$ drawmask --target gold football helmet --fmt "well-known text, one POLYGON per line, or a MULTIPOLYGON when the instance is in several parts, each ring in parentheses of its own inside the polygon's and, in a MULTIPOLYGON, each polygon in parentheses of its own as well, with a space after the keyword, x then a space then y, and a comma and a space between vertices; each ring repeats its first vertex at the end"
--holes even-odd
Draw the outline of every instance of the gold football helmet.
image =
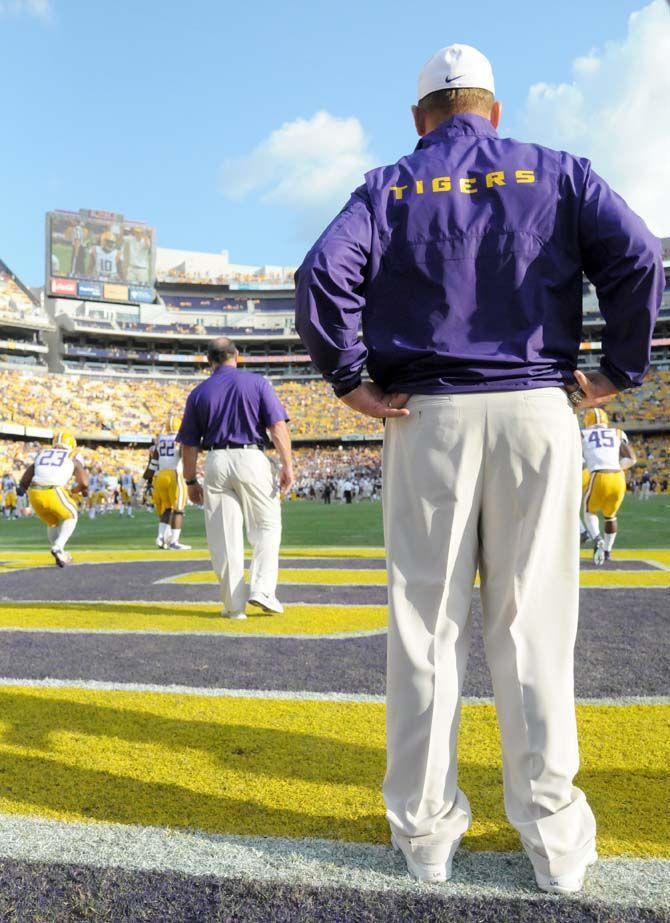
POLYGON ((583 420, 584 428, 589 428, 595 426, 608 426, 609 421, 607 413, 603 410, 599 408, 591 408, 585 412, 583 420))
POLYGON ((66 430, 59 430, 54 432, 52 443, 54 447, 66 448, 72 451, 77 447, 76 439, 70 431, 66 430))

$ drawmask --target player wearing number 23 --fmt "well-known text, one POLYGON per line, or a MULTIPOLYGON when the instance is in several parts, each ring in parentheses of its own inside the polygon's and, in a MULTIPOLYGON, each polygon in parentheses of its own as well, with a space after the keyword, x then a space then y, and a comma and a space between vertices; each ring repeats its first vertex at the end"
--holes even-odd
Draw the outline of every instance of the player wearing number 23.
POLYGON ((51 553, 57 566, 62 567, 71 562, 71 556, 65 549, 65 545, 76 529, 78 517, 75 493, 86 495, 88 487, 88 474, 79 456, 75 455, 76 441, 73 435, 64 429, 54 433, 52 447, 41 450, 23 474, 19 488, 21 495, 27 491, 30 504, 36 514, 46 525, 51 553), (74 477, 77 485, 70 491, 69 486, 74 477))

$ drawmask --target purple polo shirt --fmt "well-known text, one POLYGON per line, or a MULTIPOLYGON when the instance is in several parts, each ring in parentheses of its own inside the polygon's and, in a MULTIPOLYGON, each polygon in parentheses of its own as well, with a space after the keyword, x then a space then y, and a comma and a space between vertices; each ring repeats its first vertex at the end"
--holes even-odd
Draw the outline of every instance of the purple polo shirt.
POLYGON ((217 444, 231 443, 239 445, 254 444, 267 445, 267 428, 280 421, 287 421, 289 418, 272 385, 262 376, 230 366, 221 366, 213 371, 209 378, 197 386, 188 397, 177 441, 186 445, 207 448, 217 444))
POLYGON ((577 363, 582 323, 582 272, 594 283, 604 321, 602 370, 619 389, 639 385, 649 366, 651 336, 665 286, 660 244, 643 222, 593 170, 588 160, 535 145, 499 137, 488 120, 471 113, 451 118, 420 140, 414 152, 391 165, 374 169, 309 252, 296 274, 296 327, 315 364, 340 396, 359 385, 363 368, 387 392, 429 393, 527 389, 571 383, 577 363))

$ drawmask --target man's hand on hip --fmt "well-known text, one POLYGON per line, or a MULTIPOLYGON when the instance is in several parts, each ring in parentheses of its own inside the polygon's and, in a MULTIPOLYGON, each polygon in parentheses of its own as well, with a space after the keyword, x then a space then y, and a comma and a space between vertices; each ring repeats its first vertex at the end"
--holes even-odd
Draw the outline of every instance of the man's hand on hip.
POLYGON ((189 500, 195 505, 200 506, 203 504, 204 498, 202 485, 199 483, 187 486, 189 500))
MULTIPOLYGON (((579 410, 600 406, 608 402, 618 395, 619 391, 609 379, 600 371, 583 373, 579 370, 575 370, 574 375, 578 387, 583 391, 585 396, 578 406, 579 410)), ((577 389, 569 387, 568 391, 572 391, 577 389)))
POLYGON ((379 419, 406 416, 411 412, 404 406, 410 397, 406 394, 385 394, 377 384, 369 382, 364 382, 355 389, 339 399, 354 410, 364 415, 379 419))

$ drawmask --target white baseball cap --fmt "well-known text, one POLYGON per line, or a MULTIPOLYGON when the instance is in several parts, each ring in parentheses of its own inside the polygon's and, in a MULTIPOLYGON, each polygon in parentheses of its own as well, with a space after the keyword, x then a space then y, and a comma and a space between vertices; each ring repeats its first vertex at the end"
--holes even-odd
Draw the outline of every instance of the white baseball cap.
POLYGON ((426 64, 419 75, 418 88, 418 99, 420 100, 432 92, 445 89, 466 88, 480 88, 495 94, 493 72, 489 60, 479 51, 471 46, 463 44, 453 44, 438 51, 426 64))

